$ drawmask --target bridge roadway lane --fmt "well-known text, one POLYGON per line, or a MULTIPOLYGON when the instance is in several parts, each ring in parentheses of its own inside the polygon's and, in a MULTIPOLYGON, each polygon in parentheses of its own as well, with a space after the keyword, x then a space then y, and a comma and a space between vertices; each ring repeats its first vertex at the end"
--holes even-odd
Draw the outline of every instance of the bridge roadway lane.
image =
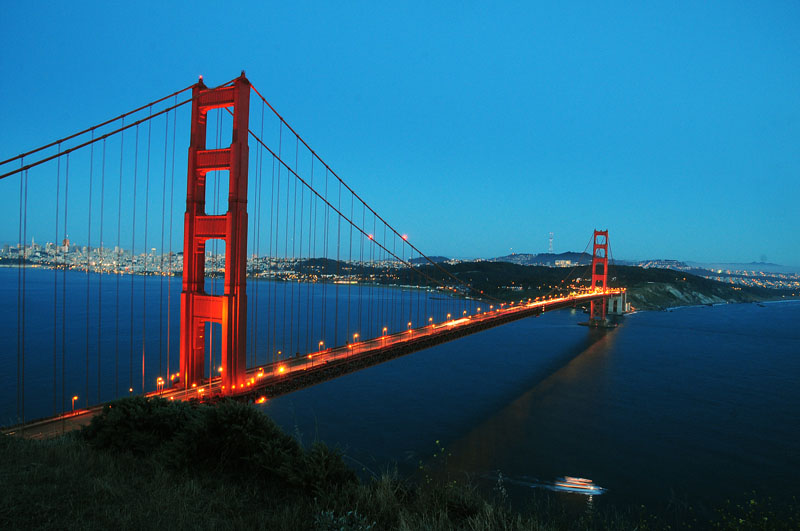
MULTIPOLYGON (((303 356, 280 361, 248 370, 246 383, 236 389, 228 391, 221 386, 221 378, 217 377, 189 389, 170 388, 148 393, 145 396, 158 396, 172 400, 189 400, 212 401, 225 396, 261 403, 270 398, 285 394, 448 341, 523 318, 621 294, 624 290, 606 290, 525 303, 513 303, 479 313, 346 345, 314 352, 303 356)), ((3 430, 2 434, 15 434, 33 438, 46 438, 87 425, 93 416, 100 412, 105 404, 37 421, 3 430)))

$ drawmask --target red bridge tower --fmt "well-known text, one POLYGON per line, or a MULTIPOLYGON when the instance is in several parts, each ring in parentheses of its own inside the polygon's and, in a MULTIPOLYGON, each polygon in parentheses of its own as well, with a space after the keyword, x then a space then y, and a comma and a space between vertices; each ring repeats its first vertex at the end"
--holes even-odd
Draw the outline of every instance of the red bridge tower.
POLYGON ((189 148, 187 201, 184 225, 183 278, 181 302, 180 355, 181 380, 185 389, 200 384, 205 375, 205 322, 220 323, 222 327, 222 384, 227 393, 244 384, 246 367, 246 267, 249 103, 250 84, 243 74, 230 85, 210 90, 200 80, 193 88, 191 143, 189 148), (208 239, 223 239, 225 243, 225 267, 224 294, 215 296, 206 294, 204 289, 205 271, 205 246, 208 239), (206 150, 207 112, 213 108, 232 108, 233 117, 232 143, 229 148, 206 150), (227 213, 220 215, 207 215, 205 211, 206 174, 212 171, 229 171, 229 192, 227 213))
MULTIPOLYGON (((591 286, 593 290, 607 290, 608 259, 608 230, 602 231, 595 230, 593 238, 592 282, 591 286)), ((591 300, 589 326, 601 326, 605 324, 607 313, 607 299, 604 298, 600 300, 591 300)))

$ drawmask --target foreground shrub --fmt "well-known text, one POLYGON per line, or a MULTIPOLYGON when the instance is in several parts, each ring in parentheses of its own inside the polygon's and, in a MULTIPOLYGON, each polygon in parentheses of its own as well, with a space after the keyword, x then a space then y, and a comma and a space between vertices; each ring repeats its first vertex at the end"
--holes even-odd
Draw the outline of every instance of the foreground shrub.
POLYGON ((358 483, 356 475, 344 462, 340 453, 317 441, 305 452, 297 440, 283 432, 271 419, 251 405, 230 400, 223 400, 215 404, 193 404, 156 398, 132 397, 108 405, 81 433, 81 437, 95 448, 125 452, 140 456, 147 456, 171 469, 197 473, 212 473, 238 479, 257 480, 285 488, 296 488, 318 497, 336 488, 358 483))
POLYGON ((341 454, 338 450, 333 450, 323 443, 316 442, 304 453, 302 462, 290 470, 289 480, 293 485, 301 488, 310 494, 320 497, 327 492, 338 487, 358 484, 356 473, 345 464, 341 454))
POLYGON ((210 471, 251 477, 257 475, 265 478, 285 482, 293 469, 302 463, 303 449, 296 440, 282 431, 271 419, 250 405, 229 400, 224 400, 214 405, 202 405, 197 408, 196 413, 169 442, 166 454, 173 465, 188 469, 197 468, 210 471))
POLYGON ((166 400, 159 398, 129 397, 105 406, 100 414, 94 417, 88 426, 82 429, 81 436, 92 446, 96 448, 130 452, 136 455, 148 455, 158 450, 165 442, 170 440, 180 431, 184 429, 186 425, 195 414, 193 406, 184 402, 166 400))

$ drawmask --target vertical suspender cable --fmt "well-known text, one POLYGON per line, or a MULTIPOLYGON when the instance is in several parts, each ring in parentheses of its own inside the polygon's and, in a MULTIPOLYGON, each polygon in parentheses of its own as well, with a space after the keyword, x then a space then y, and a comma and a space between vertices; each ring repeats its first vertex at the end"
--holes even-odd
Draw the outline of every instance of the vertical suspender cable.
MULTIPOLYGON (((90 274, 91 248, 91 227, 93 176, 94 142, 90 147, 89 189, 88 198, 87 244, 86 271, 86 325, 85 340, 86 344, 85 349, 85 401, 87 408, 89 404, 89 346, 90 300, 90 282, 91 278, 90 274)), ((91 135, 94 139, 94 130, 91 135)))
MULTIPOLYGON (((314 194, 309 192, 309 216, 308 239, 308 254, 309 258, 307 270, 307 280, 310 284, 306 289, 306 348, 307 352, 316 351, 316 345, 311 345, 311 334, 313 330, 313 309, 312 302, 315 283, 312 274, 311 266, 314 262, 315 256, 312 250, 312 235, 314 228, 313 222, 314 222, 313 214, 314 210, 314 194)), ((314 160, 312 155, 311 161, 310 176, 311 185, 313 189, 313 170, 314 160)))
MULTIPOLYGON (((390 319, 390 326, 393 331, 396 328, 395 313, 397 306, 396 296, 398 295, 397 290, 393 285, 392 287, 391 296, 390 319)), ((390 268, 390 286, 395 284, 393 276, 397 273, 395 266, 396 262, 396 258, 392 258, 391 263, 393 264, 390 268)), ((396 256, 396 235, 392 235, 392 254, 396 256)))
MULTIPOLYGON (((373 327, 373 323, 377 322, 377 318, 375 315, 375 308, 376 304, 374 300, 375 288, 372 275, 375 271, 375 240, 370 238, 369 245, 369 266, 370 270, 369 289, 369 320, 370 324, 369 329, 369 336, 374 338, 373 331, 378 327, 373 327)), ((373 214, 372 219, 372 238, 375 238, 375 232, 377 220, 373 214)))
MULTIPOLYGON (((359 287, 358 291, 359 307, 357 328, 359 332, 363 332, 363 304, 364 300, 363 295, 363 285, 365 278, 364 255, 364 239, 363 234, 359 237, 359 287)), ((366 209, 362 204, 362 213, 361 228, 363 233, 365 229, 365 215, 366 209)))
MULTIPOLYGON (((383 291, 383 320, 382 327, 387 327, 387 333, 392 325, 392 321, 389 318, 389 314, 392 307, 393 299, 390 299, 384 288, 383 291)), ((383 253, 383 259, 381 262, 382 277, 386 280, 388 287, 391 271, 386 266, 388 261, 388 257, 386 253, 383 253)), ((383 241, 385 246, 389 246, 386 238, 386 225, 384 222, 384 228, 383 241)), ((393 297, 393 290, 392 295, 393 297)))
MULTIPOLYGON (((324 258, 322 262, 323 264, 323 270, 327 276, 329 264, 327 260, 328 252, 328 235, 328 216, 329 206, 327 201, 328 193, 328 177, 329 171, 326 167, 325 174, 325 203, 324 207, 325 211, 323 216, 324 218, 323 245, 323 252, 324 258)), ((327 289, 327 281, 323 280, 323 286, 321 320, 321 340, 324 341, 325 337, 326 307, 327 303, 326 293, 327 289)), ((332 346, 337 346, 335 342, 332 346)))
POLYGON ((163 330, 164 319, 163 314, 164 292, 164 248, 165 226, 165 217, 167 172, 169 120, 169 113, 165 113, 165 120, 164 157, 162 179, 161 210, 161 237, 159 251, 159 255, 160 259, 159 264, 159 282, 160 286, 159 295, 159 354, 158 377, 163 377, 163 330))
MULTIPOLYGON (((276 273, 275 277, 277 282, 278 276, 278 264, 280 263, 278 259, 280 238, 279 240, 280 230, 280 202, 281 194, 280 190, 281 184, 281 168, 278 164, 277 187, 277 192, 275 198, 276 209, 275 220, 275 253, 274 257, 276 268, 276 273)), ((275 320, 275 331, 273 357, 274 362, 277 355, 276 350, 279 351, 277 337, 277 314, 275 320)), ((279 149, 278 158, 282 157, 282 123, 279 124, 279 149)), ((275 304, 272 308, 277 308, 277 293, 278 287, 276 283, 274 292, 275 304)), ((282 336, 281 341, 284 341, 282 336)))
MULTIPOLYGON (((177 117, 177 109, 173 110, 173 125, 172 144, 171 165, 169 215, 169 255, 167 289, 167 358, 166 363, 168 382, 171 371, 170 359, 171 355, 171 281, 173 276, 172 259, 173 220, 174 202, 174 186, 175 164, 176 129, 177 117)), ((175 102, 177 105, 177 96, 175 96, 175 102)))
MULTIPOLYGON (((25 273, 27 258, 26 244, 27 236, 27 186, 28 170, 20 173, 19 237, 18 254, 17 321, 17 421, 20 425, 25 423, 25 378, 24 374, 25 362, 25 300, 26 282, 25 273)), ((24 158, 20 158, 20 165, 24 166, 24 158)))
MULTIPOLYGON (((299 328, 299 324, 294 321, 295 284, 299 284, 292 279, 291 286, 291 295, 290 318, 290 343, 289 354, 290 356, 299 351, 299 334, 298 337, 298 345, 294 345, 294 332, 295 328, 299 328)), ((295 243, 297 239, 297 235, 296 231, 297 225, 297 188, 299 183, 294 179, 293 195, 292 222, 292 258, 293 270, 297 263, 297 256, 295 253, 295 243)), ((298 172, 299 141, 296 138, 296 155, 294 172, 298 172)))
POLYGON ((104 211, 105 164, 106 162, 106 139, 103 139, 102 149, 101 170, 100 218, 99 235, 100 246, 99 261, 98 290, 98 297, 97 314, 98 318, 97 327, 97 403, 101 403, 101 317, 103 312, 102 307, 102 281, 104 270, 104 247, 103 243, 104 211))
POLYGON ((273 272, 276 254, 273 249, 273 221, 275 221, 275 206, 274 202, 275 192, 275 171, 276 161, 274 155, 272 158, 272 169, 270 199, 270 218, 269 236, 268 267, 271 273, 268 277, 268 288, 267 297, 270 319, 267 323, 267 329, 268 333, 267 340, 267 361, 274 361, 274 347, 276 327, 276 317, 274 295, 275 276, 273 272))
MULTIPOLYGON (((65 384, 66 344, 66 271, 67 267, 65 262, 62 271, 62 347, 61 352, 62 356, 61 365, 61 376, 62 414, 65 410, 66 393, 65 384)), ((67 153, 65 165, 65 187, 64 210, 64 239, 66 242, 67 236, 68 206, 69 165, 70 157, 67 153)))
MULTIPOLYGON (((347 332, 348 336, 352 333, 351 316, 352 294, 352 288, 353 274, 355 270, 352 258, 352 252, 353 226, 351 222, 348 241, 348 265, 350 268, 350 275, 348 283, 347 312, 347 332)), ((354 197, 351 193, 351 199, 350 220, 353 221, 354 211, 354 197)))
MULTIPOLYGON (((339 300, 339 284, 334 284, 335 299, 334 322, 334 343, 338 345, 338 336, 339 300)), ((339 279, 341 275, 340 263, 341 216, 337 214, 337 237, 336 260, 337 264, 336 267, 337 273, 336 278, 339 279)), ((338 188, 338 199, 337 210, 341 211, 341 182, 338 188)))
MULTIPOLYGON (((286 330, 287 326, 287 313, 288 297, 287 293, 289 286, 289 277, 285 270, 288 263, 288 252, 289 234, 288 236, 289 220, 290 190, 291 181, 290 174, 287 169, 286 175, 287 179, 286 188, 286 199, 284 233, 284 243, 283 264, 284 268, 283 291, 283 331, 281 340, 283 355, 286 356, 287 336, 286 330)), ((291 329, 288 334, 291 335, 291 329)))
MULTIPOLYGON (((263 264, 260 254, 260 232, 261 224, 263 173, 264 149, 259 145, 257 153, 258 169, 257 173, 256 212, 256 220, 254 224, 254 235, 256 242, 254 248, 255 259, 254 262, 254 271, 260 271, 260 264, 263 264)), ((258 351, 257 347, 258 339, 258 316, 259 293, 260 283, 257 276, 255 279, 255 299, 253 305, 254 309, 253 311, 252 358, 251 363, 253 367, 257 366, 258 360, 258 351)), ((262 101, 260 133, 263 138, 265 105, 262 101)))
MULTIPOLYGON (((297 285, 298 289, 297 310, 297 319, 296 323, 297 331, 297 351, 301 351, 301 332, 303 327, 300 326, 301 321, 302 297, 302 293, 301 289, 304 284, 302 284, 303 245, 304 239, 305 187, 302 187, 300 198, 300 230, 299 239, 298 262, 298 274, 297 285)), ((306 345, 304 353, 308 353, 308 342, 306 337, 306 345)), ((297 166, 295 171, 298 171, 297 166)))
MULTIPOLYGON (((58 276, 58 268, 54 268, 53 297, 53 415, 57 415, 57 298, 58 276)), ((54 242, 59 255, 61 254, 63 247, 58 245, 59 233, 59 224, 60 214, 59 210, 60 200, 60 177, 61 157, 59 157, 57 163, 57 174, 55 219, 55 238, 54 242)), ((61 150, 60 143, 57 151, 61 150)))
MULTIPOLYGON (((22 275, 22 296, 21 311, 22 315, 21 332, 21 420, 24 425, 25 419, 25 353, 26 309, 26 264, 23 260, 22 275)), ((29 170, 25 170, 24 175, 23 228, 23 242, 27 241, 27 210, 28 188, 28 182, 29 170)))
MULTIPOLYGON (((309 194, 310 198, 309 211, 309 255, 312 265, 316 260, 316 202, 314 194, 309 194)), ((309 268, 310 294, 307 300, 307 336, 314 338, 313 333, 315 328, 314 313, 314 300, 316 282, 317 282, 312 269, 309 268)), ((314 158, 312 153, 311 161, 310 176, 311 186, 313 189, 314 167, 314 158)), ((311 348, 318 351, 318 343, 315 341, 311 348)))
MULTIPOLYGON (((152 120, 148 120, 147 159, 145 193, 145 201, 144 236, 143 240, 144 250, 143 282, 142 297, 143 304, 142 313, 142 349, 141 372, 141 382, 142 380, 141 392, 145 393, 145 362, 146 344, 147 294, 147 290, 148 258, 149 254, 147 244, 149 209, 149 200, 151 149, 151 138, 152 120)), ((149 111, 152 116, 152 106, 149 111)))
POLYGON ((134 291, 135 269, 135 245, 136 223, 136 194, 138 175, 138 155, 139 133, 139 127, 137 123, 135 134, 134 174, 133 189, 132 216, 132 232, 131 249, 130 272, 131 277, 130 288, 130 342, 129 365, 129 393, 133 392, 132 376, 133 372, 134 323, 134 291))
POLYGON ((23 187, 24 175, 21 173, 19 177, 20 188, 19 189, 19 216, 18 235, 17 258, 18 263, 17 276, 17 380, 16 393, 17 423, 22 423, 21 418, 21 365, 22 339, 22 277, 24 240, 22 235, 23 229, 23 187))
MULTIPOLYGON (((291 179, 287 172, 287 180, 293 184, 292 222, 292 233, 291 240, 292 244, 291 259, 291 269, 294 269, 296 262, 295 248, 297 217, 297 187, 298 183, 296 179, 291 179)), ((286 353, 291 357, 296 352, 294 344, 294 295, 296 282, 290 276, 287 280, 289 283, 290 295, 289 318, 289 347, 286 353)), ((288 234, 288 203, 289 199, 287 196, 287 236, 288 234)), ((296 158, 294 171, 297 172, 297 146, 296 149, 296 158)), ((296 147, 298 143, 296 140, 296 147)))
MULTIPOLYGON (((124 142, 124 130, 120 136, 120 161, 119 170, 117 224, 117 243, 115 265, 116 298, 115 321, 115 389, 114 396, 116 399, 119 395, 119 354, 120 324, 119 299, 120 289, 122 252, 121 233, 122 204, 123 176, 124 142)), ((124 127, 124 117, 122 124, 124 127)))

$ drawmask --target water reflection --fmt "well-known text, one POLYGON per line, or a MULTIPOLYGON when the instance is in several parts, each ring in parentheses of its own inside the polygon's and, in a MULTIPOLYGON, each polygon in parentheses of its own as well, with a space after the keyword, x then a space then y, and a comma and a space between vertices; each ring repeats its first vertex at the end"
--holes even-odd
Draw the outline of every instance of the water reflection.
POLYGON ((556 392, 563 384, 574 382, 576 378, 587 373, 595 374, 595 385, 585 387, 588 400, 601 391, 609 355, 616 335, 622 330, 618 328, 610 331, 589 329, 585 338, 554 361, 551 367, 552 373, 493 415, 475 427, 463 437, 451 443, 452 456, 448 467, 453 471, 478 471, 495 469, 500 462, 510 456, 522 456, 518 461, 529 461, 526 457, 536 450, 536 440, 544 435, 531 432, 531 419, 537 412, 547 408, 550 394, 556 392))

